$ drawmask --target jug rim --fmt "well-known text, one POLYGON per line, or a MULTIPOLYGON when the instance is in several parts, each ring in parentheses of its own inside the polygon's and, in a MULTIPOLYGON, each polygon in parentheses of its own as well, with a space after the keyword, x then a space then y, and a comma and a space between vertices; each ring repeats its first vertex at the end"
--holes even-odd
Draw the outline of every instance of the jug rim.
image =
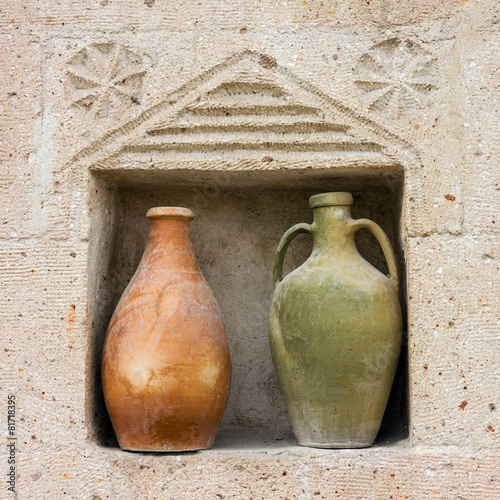
POLYGON ((328 206, 341 206, 352 205, 353 201, 352 194, 347 192, 331 192, 327 193, 323 193, 314 195, 310 197, 309 202, 309 206, 312 208, 316 208, 328 206))
POLYGON ((190 220, 194 219, 194 213, 190 209, 182 207, 156 207, 149 209, 146 215, 147 218, 157 220, 175 219, 179 220, 190 220))

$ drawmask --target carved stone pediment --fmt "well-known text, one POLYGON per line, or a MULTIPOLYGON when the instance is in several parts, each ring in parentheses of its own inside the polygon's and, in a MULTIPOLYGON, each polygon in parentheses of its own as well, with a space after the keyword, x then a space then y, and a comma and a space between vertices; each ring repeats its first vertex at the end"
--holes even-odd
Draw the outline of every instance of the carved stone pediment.
POLYGON ((210 169, 265 170, 296 168, 367 167, 378 169, 409 168, 408 162, 415 163, 416 155, 410 145, 366 114, 330 97, 294 76, 269 56, 250 51, 246 51, 235 55, 192 80, 166 97, 163 102, 147 110, 140 116, 122 124, 91 143, 76 154, 72 161, 94 169, 105 170, 126 169, 165 169, 180 168, 188 162, 191 168, 210 169))

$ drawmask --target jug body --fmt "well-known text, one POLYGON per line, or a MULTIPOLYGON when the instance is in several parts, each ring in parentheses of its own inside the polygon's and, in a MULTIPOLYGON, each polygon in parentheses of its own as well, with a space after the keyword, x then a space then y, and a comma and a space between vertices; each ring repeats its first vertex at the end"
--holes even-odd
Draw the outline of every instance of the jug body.
POLYGON ((107 409, 121 448, 136 451, 183 451, 211 448, 228 400, 231 374, 230 346, 221 313, 213 295, 199 268, 191 243, 188 224, 193 217, 191 210, 181 208, 162 207, 149 210, 147 215, 153 222, 144 254, 137 270, 122 296, 112 317, 105 340, 102 364, 102 384, 107 409))
POLYGON ((352 197, 347 193, 329 193, 312 197, 310 202, 314 209, 314 221, 312 225, 300 224, 291 229, 283 238, 277 253, 275 264, 275 287, 270 320, 270 345, 273 360, 294 432, 300 445, 330 448, 349 448, 370 446, 374 441, 382 420, 397 366, 401 343, 402 319, 398 296, 397 275, 393 253, 387 238, 380 228, 373 222, 363 219, 356 221, 350 218, 350 204, 352 197), (354 243, 354 234, 361 227, 370 227, 380 241, 389 264, 391 278, 386 277, 359 255, 354 243), (304 264, 281 280, 281 268, 286 248, 297 232, 311 232, 314 243, 312 254, 304 264))

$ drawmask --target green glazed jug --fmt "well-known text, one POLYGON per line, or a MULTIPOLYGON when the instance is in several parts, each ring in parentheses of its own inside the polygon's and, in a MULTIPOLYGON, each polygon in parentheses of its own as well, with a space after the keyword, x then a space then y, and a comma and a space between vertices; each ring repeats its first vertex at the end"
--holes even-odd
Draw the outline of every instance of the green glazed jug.
POLYGON ((281 239, 276 253, 273 272, 274 292, 270 322, 270 347, 273 360, 294 432, 300 445, 325 448, 355 448, 371 446, 378 432, 392 386, 400 351, 402 331, 402 315, 398 297, 398 278, 395 257, 388 237, 376 223, 367 219, 352 220, 350 211, 353 199, 350 193, 339 192, 319 194, 311 197, 309 201, 315 221, 311 224, 300 223, 290 228, 281 239), (367 228, 374 234, 382 248, 391 276, 386 277, 358 254, 354 239, 355 233, 362 228, 367 228), (311 233, 313 240, 313 250, 306 262, 282 279, 282 270, 286 251, 293 238, 300 233, 311 233))

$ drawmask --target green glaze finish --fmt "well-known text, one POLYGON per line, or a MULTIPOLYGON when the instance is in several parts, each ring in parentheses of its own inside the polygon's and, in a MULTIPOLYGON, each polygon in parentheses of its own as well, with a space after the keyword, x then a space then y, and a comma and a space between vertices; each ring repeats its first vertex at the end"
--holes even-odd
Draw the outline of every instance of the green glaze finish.
POLYGON ((348 193, 325 193, 309 198, 315 219, 312 224, 298 224, 287 231, 279 243, 274 264, 274 293, 270 323, 270 344, 273 360, 295 434, 300 445, 329 448, 345 448, 364 447, 372 445, 380 426, 394 378, 400 351, 402 328, 402 318, 398 295, 398 278, 394 254, 387 236, 377 224, 367 219, 353 220, 350 215, 352 196, 348 193), (360 228, 366 228, 373 232, 382 248, 389 267, 390 276, 386 277, 360 256, 354 242, 354 235, 360 228), (305 263, 282 279, 282 268, 287 247, 296 235, 303 232, 311 233, 314 245, 312 253, 305 263))

